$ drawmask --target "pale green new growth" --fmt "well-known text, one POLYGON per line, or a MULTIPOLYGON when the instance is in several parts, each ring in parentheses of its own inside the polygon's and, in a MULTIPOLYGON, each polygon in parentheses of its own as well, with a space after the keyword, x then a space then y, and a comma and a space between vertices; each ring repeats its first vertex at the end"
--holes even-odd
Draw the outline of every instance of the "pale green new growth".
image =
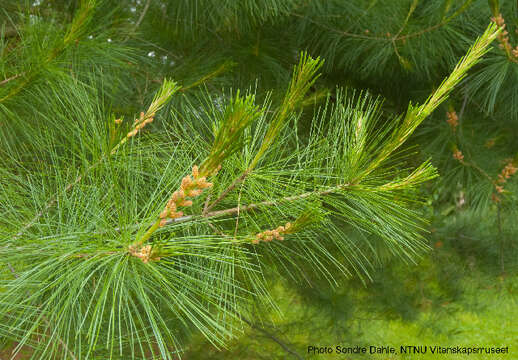
POLYGON ((323 63, 319 58, 313 59, 306 53, 302 53, 298 64, 293 71, 292 78, 280 108, 276 112, 275 116, 272 120, 265 135, 261 146, 248 168, 248 172, 252 170, 265 152, 276 139, 286 122, 288 116, 294 112, 298 104, 302 102, 308 91, 318 77, 317 71, 322 67, 323 63))
POLYGON ((249 95, 243 98, 238 91, 236 95, 231 99, 226 107, 220 123, 216 124, 215 136, 213 144, 209 154, 201 165, 200 170, 203 175, 208 175, 217 170, 218 166, 222 165, 223 161, 237 151, 241 149, 243 140, 242 138, 244 130, 261 115, 262 110, 254 104, 255 96, 249 95))
POLYGON ((419 106, 409 105, 407 112, 403 118, 402 124, 392 135, 392 139, 387 145, 379 154, 378 158, 373 161, 367 169, 365 174, 367 174, 381 164, 387 157, 404 143, 421 123, 442 103, 446 100, 451 91, 459 84, 466 75, 469 69, 489 50, 489 46, 495 39, 500 31, 495 24, 490 24, 482 36, 480 36, 470 48, 468 52, 457 64, 449 76, 445 79, 434 93, 429 97, 425 103, 419 106))

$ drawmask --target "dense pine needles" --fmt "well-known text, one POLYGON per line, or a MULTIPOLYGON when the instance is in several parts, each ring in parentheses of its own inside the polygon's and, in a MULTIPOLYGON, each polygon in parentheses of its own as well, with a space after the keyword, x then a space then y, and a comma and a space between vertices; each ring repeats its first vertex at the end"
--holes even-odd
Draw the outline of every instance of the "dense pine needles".
MULTIPOLYGON (((313 117, 308 136, 299 137, 298 124, 307 97, 323 62, 303 53, 281 101, 260 100, 250 91, 184 93, 178 83, 164 79, 152 98, 148 94, 140 115, 118 114, 111 98, 117 91, 117 78, 132 53, 123 46, 109 52, 110 58, 95 57, 83 63, 75 61, 69 47, 82 46, 96 3, 84 0, 66 29, 21 31, 14 52, 34 49, 27 41, 51 41, 37 54, 23 56, 29 63, 12 65, 11 55, 1 58, 11 80, 1 88, 2 133, 1 137, 0 246, 1 264, 7 270, 2 277, 0 297, 0 336, 17 342, 15 352, 29 346, 35 359, 144 358, 174 359, 182 353, 184 343, 192 331, 201 332, 213 345, 221 347, 243 328, 241 317, 259 308, 275 308, 275 299, 270 297, 266 278, 272 274, 303 281, 306 266, 335 285, 337 274, 367 276, 378 259, 371 238, 377 238, 393 255, 412 260, 426 247, 422 239, 424 224, 415 204, 419 201, 417 186, 437 176, 429 161, 408 167, 409 151, 401 147, 418 126, 440 104, 484 53, 497 33, 490 26, 450 75, 422 106, 410 105, 406 114, 395 118, 383 115, 381 101, 368 94, 339 89, 313 117)), ((289 11, 288 5, 278 9, 269 6, 270 16, 252 16, 258 22, 289 11)), ((243 9, 223 6, 220 17, 243 9)), ((239 24, 225 23, 226 28, 239 24)))

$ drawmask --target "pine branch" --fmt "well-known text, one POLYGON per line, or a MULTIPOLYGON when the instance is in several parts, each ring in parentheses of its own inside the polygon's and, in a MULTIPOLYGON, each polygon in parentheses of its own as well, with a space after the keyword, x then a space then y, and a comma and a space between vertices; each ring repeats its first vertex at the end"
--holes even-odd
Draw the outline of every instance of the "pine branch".
POLYGON ((471 67, 489 50, 489 46, 495 39, 500 31, 495 24, 490 24, 482 36, 477 39, 468 52, 457 64, 451 73, 441 84, 438 88, 426 101, 423 105, 417 106, 410 104, 401 125, 393 135, 391 140, 379 153, 376 159, 371 162, 367 168, 354 182, 358 182, 373 171, 404 143, 422 122, 442 103, 447 99, 450 93, 464 78, 471 67))
POLYGON ((295 110, 304 99, 305 95, 319 76, 317 73, 324 63, 319 58, 313 59, 306 53, 301 53, 299 63, 294 69, 291 81, 282 103, 271 122, 263 139, 260 147, 246 170, 227 187, 213 203, 209 205, 207 211, 209 211, 221 201, 239 184, 246 179, 246 178, 253 170, 266 151, 274 142, 285 125, 287 119, 295 110))
POLYGON ((91 19, 96 6, 96 0, 81 0, 81 5, 69 27, 68 31, 64 34, 62 42, 58 42, 39 63, 33 64, 30 71, 24 72, 25 78, 18 86, 14 87, 10 92, 0 99, 0 104, 8 100, 16 95, 24 89, 40 72, 44 67, 51 63, 67 49, 76 40, 80 37, 91 19))
POLYGON ((123 41, 126 42, 132 34, 135 34, 137 29, 138 29, 144 18, 150 6, 151 2, 151 0, 148 0, 145 5, 139 17, 132 30, 123 41))
POLYGON ((394 41, 396 41, 401 33, 407 25, 409 20, 416 8, 418 4, 419 0, 414 0, 411 5, 406 17, 398 32, 394 35, 393 40, 394 41))
POLYGON ((241 211, 245 212, 257 209, 263 207, 276 206, 282 203, 306 199, 312 197, 320 197, 340 192, 340 191, 354 188, 355 184, 342 184, 325 190, 323 190, 308 192, 297 195, 284 197, 282 198, 255 203, 214 211, 207 212, 203 215, 189 215, 183 216, 173 219, 168 219, 165 225, 184 222, 191 221, 203 218, 212 218, 235 214, 241 211))
POLYGON ((298 195, 290 196, 274 200, 265 201, 257 203, 253 203, 248 205, 215 211, 209 212, 207 213, 206 217, 216 217, 234 214, 240 211, 248 211, 256 209, 262 207, 271 206, 275 206, 282 203, 295 201, 305 199, 311 197, 319 197, 328 195, 336 193, 342 190, 350 189, 354 187, 354 184, 342 184, 337 186, 336 186, 329 189, 317 191, 303 193, 298 195))
MULTIPOLYGON (((413 204, 420 199, 415 191, 418 185, 437 175, 428 161, 409 170, 408 154, 399 150, 423 121, 446 99, 452 88, 458 85, 467 71, 486 50, 495 30, 488 29, 439 88, 420 106, 409 105, 407 113, 396 122, 383 118, 381 104, 367 96, 345 98, 339 93, 313 117, 308 136, 299 139, 296 128, 287 126, 300 110, 322 64, 303 53, 279 107, 271 113, 255 103, 255 96, 236 94, 229 99, 217 92, 204 103, 194 102, 174 109, 182 121, 169 121, 154 141, 133 147, 138 155, 120 158, 114 154, 143 129, 178 88, 173 83, 163 86, 146 112, 142 112, 123 139, 99 129, 88 127, 76 129, 74 124, 56 122, 56 129, 63 130, 55 140, 51 131, 28 141, 36 150, 50 144, 50 162, 25 165, 25 142, 5 148, 15 160, 5 160, 5 172, 15 180, 12 187, 6 179, 6 191, 0 194, 6 219, 1 230, 10 232, 18 213, 32 211, 31 199, 41 210, 12 237, 6 237, 0 252, 11 273, 16 274, 12 264, 24 269, 16 279, 8 279, 0 300, 5 305, 0 336, 14 330, 24 346, 39 329, 51 329, 46 316, 54 322, 50 338, 41 338, 41 358, 61 350, 62 343, 49 343, 57 337, 73 342, 74 357, 146 357, 145 351, 172 360, 171 350, 186 331, 196 329, 218 347, 232 336, 242 303, 253 296, 274 307, 264 280, 267 268, 294 279, 307 268, 336 285, 338 275, 366 274, 378 258, 378 245, 395 255, 412 259, 424 246, 421 240, 426 225, 413 204), (66 184, 58 193, 66 194, 89 175, 96 167, 99 177, 61 201, 57 192, 48 201, 46 184, 66 184), (59 202, 61 206, 37 229, 43 234, 14 242, 59 202), (76 154, 58 141, 74 131, 81 136, 76 146, 88 149, 76 154), (76 163, 91 164, 68 181, 68 161, 76 163), (219 180, 221 193, 209 193, 204 200, 200 195, 219 180), (90 159, 100 144, 110 143, 108 149, 90 159), (195 159, 202 161, 187 176, 184 171, 195 159), (303 227, 305 231, 280 244, 284 237, 303 227), (197 210, 190 216, 180 211, 194 205, 197 210), (20 162, 20 175, 7 166, 20 162), (188 223, 161 230, 162 225, 188 223), (158 207, 170 195, 160 215, 158 207), (17 195, 17 182, 26 187, 17 195), (170 189, 179 179, 184 174, 180 186, 170 189), (357 241, 359 233, 368 241, 357 241), (324 225, 307 228, 308 223, 324 225), (264 240, 264 246, 252 246, 264 240), (100 166, 109 159, 110 166, 100 166), (221 166, 224 172, 216 177, 221 166)), ((78 15, 63 40, 68 44, 89 19, 78 15)), ((392 41, 404 35, 418 2, 413 2, 404 22, 392 41)), ((187 87, 195 86, 225 71, 225 63, 187 87)), ((273 334, 263 332, 292 355, 301 358, 273 334)), ((94 126, 105 125, 93 117, 94 126)), ((148 12, 148 0, 140 19, 148 12)))
POLYGON ((192 170, 192 179, 190 175, 183 177, 180 189, 174 192, 157 220, 134 243, 130 245, 130 254, 139 253, 139 250, 159 228, 165 226, 169 219, 174 219, 182 216, 183 212, 176 210, 180 207, 192 206, 192 200, 186 199, 189 197, 194 198, 200 195, 206 187, 212 187, 212 183, 207 182, 206 178, 210 176, 215 176, 220 169, 223 161, 240 149, 243 131, 257 118, 261 115, 261 111, 254 103, 254 96, 241 97, 238 91, 236 95, 230 102, 229 105, 225 108, 224 117, 219 125, 209 154, 201 164, 200 167, 194 166, 192 170))
POLYGON ((459 8, 458 10, 444 20, 437 24, 417 32, 412 33, 395 38, 396 41, 404 41, 407 39, 420 36, 424 34, 438 29, 446 25, 454 19, 460 15, 467 10, 473 1, 474 0, 465 0, 463 4, 459 8))
MULTIPOLYGON (((473 0, 465 0, 462 6, 453 14, 436 24, 421 30, 411 33, 401 35, 404 25, 396 35, 392 37, 369 35, 349 32, 351 31, 343 31, 326 25, 304 15, 293 12, 290 13, 290 15, 304 19, 322 28, 345 37, 367 40, 386 41, 397 42, 401 41, 403 42, 411 38, 418 37, 441 28, 449 23, 468 9, 473 0)), ((407 23, 411 15, 415 9, 415 5, 412 5, 406 20, 405 23, 407 23)))
POLYGON ((0 82, 0 86, 5 84, 20 77, 25 75, 25 72, 19 74, 17 74, 5 79, 1 81, 0 82))
MULTIPOLYGON (((72 188, 82 181, 84 177, 109 157, 115 155, 119 148, 125 144, 129 139, 137 134, 148 122, 152 121, 155 114, 158 111, 168 102, 171 97, 179 88, 175 82, 165 79, 161 87, 156 94, 146 113, 141 113, 141 117, 135 120, 132 130, 113 147, 108 154, 104 154, 94 163, 86 169, 70 183, 65 188, 63 192, 65 193, 69 192, 72 188)), ((21 236, 30 228, 35 225, 38 220, 50 209, 55 205, 58 197, 58 195, 56 194, 50 198, 42 209, 14 235, 13 240, 15 240, 21 236)))
POLYGON ((208 212, 215 206, 220 202, 239 184, 244 181, 251 171, 250 169, 247 169, 226 188, 220 195, 217 199, 208 206, 206 212, 208 212))

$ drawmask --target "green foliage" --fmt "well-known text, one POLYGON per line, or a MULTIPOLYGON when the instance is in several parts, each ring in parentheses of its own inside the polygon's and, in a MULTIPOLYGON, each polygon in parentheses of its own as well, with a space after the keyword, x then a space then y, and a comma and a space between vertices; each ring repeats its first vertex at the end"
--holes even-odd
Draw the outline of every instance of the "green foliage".
MULTIPOLYGON (((349 329, 353 310, 357 303, 362 314, 376 308, 386 324, 410 333, 411 321, 431 328, 435 320, 447 323, 458 301, 469 310, 470 279, 462 278, 466 288, 458 289, 453 285, 464 272, 449 261, 471 266, 473 259, 482 263, 487 277, 515 273, 516 166, 516 68, 513 2, 476 0, 269 1, 47 1, 21 3, 8 0, 1 12, 0 40, 0 343, 10 354, 33 359, 173 359, 197 356, 195 345, 208 342, 212 351, 248 345, 234 342, 254 329, 272 339, 269 321, 280 322, 284 313, 300 322, 320 311, 316 333, 355 337, 374 342, 374 335, 349 329), (296 298, 301 304, 290 311, 286 297, 296 298), (409 274, 407 263, 420 264, 409 274)), ((301 330, 292 342, 299 344, 315 340, 301 330)), ((438 332, 426 335, 442 341, 450 334, 438 332)))

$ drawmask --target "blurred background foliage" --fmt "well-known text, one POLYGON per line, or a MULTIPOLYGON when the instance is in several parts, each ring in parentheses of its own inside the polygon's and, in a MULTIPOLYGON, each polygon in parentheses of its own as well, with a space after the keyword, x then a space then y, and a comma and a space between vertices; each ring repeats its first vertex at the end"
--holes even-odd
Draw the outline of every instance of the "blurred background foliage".
MULTIPOLYGON (((423 123, 411 140, 416 147, 411 164, 418 164, 429 157, 441 176, 419 190, 430 200, 419 209, 431 221, 427 238, 430 250, 414 263, 405 263, 378 248, 376 267, 368 279, 353 277, 331 287, 306 268, 307 282, 269 281, 281 313, 265 314, 269 322, 248 319, 250 326, 225 349, 217 350, 196 334, 190 340, 185 359, 267 359, 306 358, 306 345, 423 344, 458 345, 462 344, 518 346, 517 306, 518 213, 516 171, 518 164, 518 2, 507 0, 262 0, 105 0, 101 1, 3 0, 0 9, 0 134, 4 144, 22 149, 17 159, 0 159, 6 167, 10 161, 28 164, 36 170, 39 162, 61 159, 55 154, 65 153, 68 160, 78 153, 93 157, 105 150, 89 147, 87 134, 95 134, 100 124, 95 123, 96 114, 110 112, 129 117, 145 108, 165 77, 173 79, 183 86, 181 94, 195 105, 203 91, 225 98, 229 88, 254 89, 258 98, 280 102, 301 49, 326 60, 322 74, 304 104, 307 110, 299 121, 301 138, 307 135, 316 106, 335 100, 337 86, 364 89, 385 99, 383 110, 388 116, 406 111, 407 102, 422 102, 435 89, 490 21, 505 19, 506 31, 445 104, 423 123), (88 121, 71 136, 60 130, 59 119, 46 119, 51 113, 88 121), (48 137, 62 137, 63 148, 44 150, 46 138, 35 136, 43 120, 49 125, 48 137), (68 108, 67 115, 57 109, 68 108)), ((1 182, 6 187, 21 179, 11 178, 1 182)), ((179 106, 175 98, 167 109, 179 106)), ((412 359, 432 359, 430 354, 412 359)), ((152 127, 167 126, 157 122, 152 127)))

